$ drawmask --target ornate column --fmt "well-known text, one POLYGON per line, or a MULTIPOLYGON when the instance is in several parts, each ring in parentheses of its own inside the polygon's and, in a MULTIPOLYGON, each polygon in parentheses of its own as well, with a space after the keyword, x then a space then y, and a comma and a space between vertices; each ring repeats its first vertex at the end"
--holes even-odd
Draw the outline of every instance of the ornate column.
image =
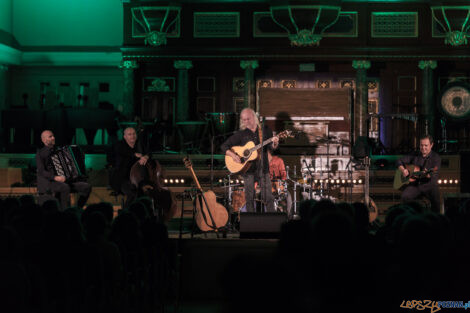
POLYGON ((422 71, 422 109, 420 113, 422 114, 423 120, 424 123, 420 123, 424 129, 420 129, 423 133, 421 134, 431 134, 434 138, 434 104, 433 98, 434 92, 433 71, 437 66, 437 62, 434 60, 423 60, 419 62, 418 66, 422 71))
POLYGON ((192 61, 188 60, 174 60, 174 67, 178 70, 177 85, 177 95, 176 116, 174 116, 174 121, 178 122, 187 121, 189 118, 189 87, 188 70, 193 67, 192 61))
POLYGON ((119 67, 123 70, 123 106, 118 108, 119 111, 128 118, 131 119, 133 118, 135 110, 134 109, 134 70, 139 67, 135 60, 122 60, 119 67))
POLYGON ((255 86, 254 71, 259 65, 257 60, 241 60, 240 63, 241 68, 245 70, 245 75, 244 98, 244 108, 248 107, 254 109, 256 112, 255 103, 255 86))
POLYGON ((356 100, 354 106, 354 134, 356 139, 360 136, 368 136, 367 124, 368 104, 368 97, 367 74, 367 69, 369 69, 371 65, 370 61, 366 60, 354 60, 352 63, 353 68, 356 69, 356 100))
POLYGON ((0 64, 0 111, 5 109, 7 108, 8 98, 9 83, 8 72, 8 66, 6 65, 0 64))

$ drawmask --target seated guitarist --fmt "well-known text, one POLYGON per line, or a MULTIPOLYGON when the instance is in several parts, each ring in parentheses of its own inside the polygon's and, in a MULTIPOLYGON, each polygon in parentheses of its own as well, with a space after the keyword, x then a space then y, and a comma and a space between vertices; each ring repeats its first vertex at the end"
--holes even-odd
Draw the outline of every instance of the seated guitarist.
POLYGON ((402 173, 404 177, 410 176, 410 183, 403 191, 401 197, 402 202, 412 201, 422 195, 431 201, 431 210, 436 213, 439 213, 440 209, 440 194, 438 184, 438 172, 441 166, 441 159, 437 152, 432 151, 433 143, 433 139, 431 135, 425 135, 420 140, 420 151, 410 155, 404 156, 397 161, 398 168, 402 173), (415 171, 424 171, 432 169, 433 171, 421 177, 413 177, 412 173, 406 168, 406 164, 411 164, 415 166, 415 171))
MULTIPOLYGON (((243 174, 247 212, 255 212, 254 202, 255 196, 255 182, 259 182, 261 186, 261 196, 266 204, 266 212, 274 212, 274 199, 271 190, 271 183, 267 150, 276 149, 279 143, 279 139, 275 136, 272 143, 262 148, 262 157, 253 161, 247 171, 243 174)), ((251 141, 256 145, 260 143, 260 124, 255 112, 249 108, 244 108, 240 115, 240 130, 227 139, 222 145, 221 149, 224 154, 233 158, 234 162, 241 163, 240 157, 230 149, 235 146, 242 146, 251 141)), ((262 132, 263 141, 273 137, 273 133, 266 125, 262 132)))

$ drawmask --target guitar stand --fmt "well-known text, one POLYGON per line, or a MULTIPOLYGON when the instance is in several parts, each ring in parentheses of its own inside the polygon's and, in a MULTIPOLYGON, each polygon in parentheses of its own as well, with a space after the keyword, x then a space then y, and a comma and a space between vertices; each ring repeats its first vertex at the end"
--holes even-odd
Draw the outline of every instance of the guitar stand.
MULTIPOLYGON (((196 226, 195 219, 195 215, 197 211, 197 205, 196 201, 198 201, 199 199, 199 203, 202 212, 203 209, 203 200, 207 208, 209 207, 207 203, 207 201, 202 191, 197 189, 195 197, 193 201, 193 226, 191 236, 193 239, 194 229, 196 226)), ((210 226, 210 227, 214 229, 210 231, 201 231, 206 237, 208 232, 209 233, 213 233, 212 232, 216 234, 217 238, 221 238, 219 236, 219 229, 224 235, 225 238, 226 236, 226 227, 217 228, 210 226)), ((215 222, 211 212, 208 208, 207 210, 208 214, 212 223, 212 225, 215 225, 215 222)), ((205 213, 201 212, 201 215, 205 213)), ((209 226, 209 224, 205 223, 209 226)))

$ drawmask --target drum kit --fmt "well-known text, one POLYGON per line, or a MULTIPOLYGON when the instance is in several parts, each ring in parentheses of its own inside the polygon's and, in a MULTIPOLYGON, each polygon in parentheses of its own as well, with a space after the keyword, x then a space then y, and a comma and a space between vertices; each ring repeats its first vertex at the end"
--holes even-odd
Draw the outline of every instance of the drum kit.
MULTIPOLYGON (((234 180, 232 175, 227 175, 227 179, 223 179, 222 186, 225 190, 225 198, 227 201, 227 208, 231 208, 233 214, 238 214, 241 212, 246 212, 246 200, 243 181, 239 179, 234 180)), ((289 179, 283 180, 277 177, 271 180, 271 188, 274 198, 274 207, 277 212, 286 212, 290 218, 296 213, 292 209, 292 197, 289 191, 289 179)), ((256 194, 255 195, 255 208, 261 209, 262 205, 261 194, 261 189, 259 185, 255 185, 256 194)))
MULTIPOLYGON (((331 187, 328 179, 313 179, 317 176, 315 172, 319 170, 318 174, 322 177, 329 177, 330 173, 329 166, 329 156, 328 153, 325 157, 326 164, 321 163, 322 167, 318 168, 314 168, 303 159, 304 163, 301 168, 301 174, 297 176, 297 169, 295 165, 292 172, 287 165, 285 171, 285 180, 275 176, 271 181, 271 188, 274 198, 274 207, 277 212, 285 212, 291 220, 299 217, 297 208, 298 206, 298 195, 304 200, 312 199, 317 201, 323 198, 328 198, 333 201, 337 199, 332 196, 331 187), (325 170, 321 169, 325 166, 325 170)), ((236 175, 230 174, 224 179, 219 182, 221 187, 224 188, 225 207, 234 214, 239 214, 241 212, 246 212, 246 201, 243 183, 242 179, 236 175)), ((343 145, 346 144, 344 140, 339 140, 335 137, 330 137, 326 138, 319 138, 318 142, 329 144, 331 143, 343 145)), ((260 209, 262 205, 260 186, 255 186, 256 191, 255 200, 255 208, 260 209)))

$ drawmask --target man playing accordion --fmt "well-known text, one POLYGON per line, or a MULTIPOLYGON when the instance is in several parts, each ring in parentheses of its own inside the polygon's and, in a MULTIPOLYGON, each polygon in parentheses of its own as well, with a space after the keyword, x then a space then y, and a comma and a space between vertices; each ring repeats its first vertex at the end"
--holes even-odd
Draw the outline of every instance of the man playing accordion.
POLYGON ((67 181, 66 177, 61 175, 57 175, 51 157, 55 149, 55 137, 51 130, 44 130, 41 135, 41 139, 44 145, 36 154, 37 175, 37 188, 39 196, 50 195, 49 199, 58 194, 59 196, 61 210, 64 210, 70 206, 69 199, 70 192, 77 192, 79 196, 77 203, 78 208, 82 208, 86 203, 91 191, 91 186, 89 183, 82 181, 67 181))

